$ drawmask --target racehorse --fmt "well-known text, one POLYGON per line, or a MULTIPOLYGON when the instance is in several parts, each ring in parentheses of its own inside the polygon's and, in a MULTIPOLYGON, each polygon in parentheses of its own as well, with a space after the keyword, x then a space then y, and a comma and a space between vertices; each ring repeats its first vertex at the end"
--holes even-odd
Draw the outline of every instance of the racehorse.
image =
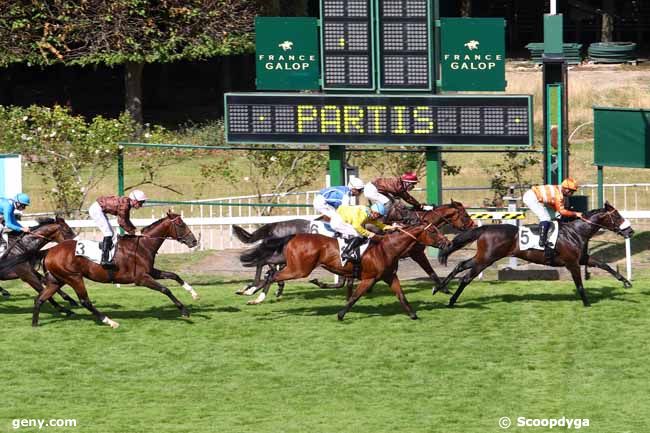
MULTIPOLYGON (((493 263, 502 258, 510 256, 520 258, 529 262, 567 268, 571 274, 577 290, 585 307, 590 305, 583 286, 580 269, 580 261, 583 256, 583 246, 602 228, 609 230, 627 238, 634 233, 629 222, 622 217, 616 209, 607 202, 604 208, 589 211, 583 215, 583 219, 577 219, 567 223, 560 223, 554 255, 549 264, 545 259, 544 250, 519 250, 518 231, 516 226, 499 224, 483 226, 461 234, 454 238, 450 246, 440 251, 439 262, 446 265, 449 255, 473 241, 477 240, 477 252, 473 257, 458 264, 439 287, 433 289, 433 294, 449 283, 454 276, 463 271, 471 270, 461 278, 459 286, 450 299, 449 306, 453 306, 464 289, 476 276, 493 263)), ((588 257, 588 264, 608 271, 628 287, 629 281, 605 264, 588 257)))
MULTIPOLYGON (((388 224, 402 222, 406 224, 415 224, 419 222, 430 223, 437 227, 447 224, 451 225, 456 229, 462 231, 476 227, 462 203, 453 200, 448 204, 444 204, 427 211, 418 211, 412 210, 397 202, 393 203, 384 221, 388 224)), ((233 231, 240 241, 246 243, 251 243, 271 237, 282 237, 299 233, 309 233, 311 225, 310 220, 300 219, 293 219, 264 225, 253 233, 249 233, 241 227, 233 225, 233 231)), ((404 257, 411 257, 426 273, 438 286, 441 281, 431 266, 426 254, 424 245, 416 244, 413 248, 405 253, 404 257)), ((259 290, 262 282, 261 276, 264 264, 256 267, 255 280, 237 293, 242 294, 253 294, 259 290)), ((352 282, 342 278, 341 283, 332 285, 323 283, 316 279, 309 281, 322 288, 339 288, 346 284, 351 287, 352 282)), ((278 294, 282 293, 284 284, 280 282, 278 294)))
POLYGON ((106 269, 84 257, 75 255, 76 241, 65 241, 50 249, 45 258, 44 264, 46 271, 46 287, 35 300, 32 322, 32 326, 38 326, 40 308, 43 302, 48 299, 66 283, 76 291, 82 305, 91 312, 103 323, 107 324, 114 329, 120 325, 95 308, 88 296, 83 278, 102 283, 118 283, 125 284, 134 283, 139 286, 147 287, 165 294, 179 309, 183 317, 189 317, 189 311, 167 288, 155 280, 162 279, 173 279, 192 295, 192 299, 198 299, 198 295, 191 286, 182 280, 177 274, 156 269, 154 263, 157 252, 166 239, 176 240, 191 248, 195 247, 198 243, 194 235, 179 215, 168 212, 166 216, 143 229, 140 236, 123 237, 119 240, 114 259, 116 270, 106 269))
MULTIPOLYGON (((0 272, 0 280, 5 281, 9 280, 20 279, 28 284, 39 293, 43 290, 43 276, 35 268, 46 252, 37 253, 48 243, 53 242, 59 243, 69 239, 73 239, 76 235, 63 218, 58 217, 54 218, 37 218, 38 225, 30 228, 30 233, 21 233, 16 236, 10 235, 8 248, 0 261, 7 261, 26 254, 34 254, 29 262, 24 261, 8 267, 4 267, 0 272)), ((70 315, 75 313, 57 303, 54 299, 50 298, 49 303, 60 312, 70 315)), ((72 306, 77 306, 76 301, 60 289, 58 293, 72 306)), ((0 288, 4 297, 10 296, 9 292, 0 288)))
MULTIPOLYGON (((308 276, 317 266, 321 266, 331 272, 351 279, 356 268, 353 263, 341 264, 337 239, 317 234, 297 234, 279 238, 265 239, 261 244, 241 255, 240 259, 245 266, 256 266, 261 263, 276 265, 286 265, 280 272, 270 271, 267 277, 262 292, 256 300, 248 303, 261 303, 265 298, 271 284, 308 276)), ((380 240, 371 244, 363 255, 359 266, 360 282, 354 293, 350 296, 346 305, 338 314, 338 319, 343 320, 344 316, 363 294, 379 280, 384 280, 395 294, 408 315, 413 319, 417 319, 417 315, 410 306, 403 292, 397 275, 398 261, 402 255, 416 244, 422 244, 428 246, 445 247, 450 243, 434 225, 421 223, 386 235, 377 235, 380 240)))

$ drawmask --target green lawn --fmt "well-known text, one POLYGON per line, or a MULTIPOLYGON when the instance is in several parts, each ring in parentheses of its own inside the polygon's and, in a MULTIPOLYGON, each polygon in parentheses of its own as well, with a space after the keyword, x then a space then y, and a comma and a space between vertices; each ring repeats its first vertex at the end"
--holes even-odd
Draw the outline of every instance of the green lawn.
MULTIPOLYGON (((570 282, 475 283, 467 288, 456 309, 445 308, 446 295, 431 297, 429 283, 407 282, 407 295, 421 320, 410 321, 384 284, 359 302, 341 324, 334 316, 345 301, 341 292, 315 289, 301 283, 289 283, 281 302, 272 297, 262 306, 246 306, 246 299, 232 294, 243 282, 207 276, 189 278, 203 298, 196 303, 181 289, 169 284, 182 301, 190 305, 193 315, 189 320, 180 318, 177 310, 164 296, 143 288, 90 285, 89 292, 96 306, 122 325, 117 331, 96 323, 87 311, 79 309, 76 319, 62 318, 45 305, 39 330, 30 327, 33 292, 18 283, 5 284, 14 297, 0 301, 0 317, 5 331, 0 336, 3 355, 0 431, 10 431, 13 418, 76 418, 78 428, 49 430, 91 433, 266 432, 415 432, 476 433, 499 432, 498 418, 589 418, 589 432, 647 432, 650 427, 648 363, 650 316, 650 279, 646 273, 627 292, 612 278, 598 278, 585 283, 594 307, 583 308, 570 282)), ((513 426, 509 431, 531 431, 513 426)))

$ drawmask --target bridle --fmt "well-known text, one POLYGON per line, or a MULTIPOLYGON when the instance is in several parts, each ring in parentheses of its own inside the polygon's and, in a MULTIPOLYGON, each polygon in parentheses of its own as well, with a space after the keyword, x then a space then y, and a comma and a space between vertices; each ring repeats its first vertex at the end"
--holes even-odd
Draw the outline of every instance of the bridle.
MULTIPOLYGON (((582 220, 590 224, 606 230, 610 230, 622 235, 622 230, 621 232, 620 228, 616 228, 616 230, 612 230, 612 228, 593 222, 592 221, 588 219, 583 217, 582 220)), ((612 226, 616 226, 612 214, 617 211, 615 210, 617 209, 613 209, 609 211, 607 211, 603 214, 608 217, 610 222, 612 226)))
MULTIPOLYGON (((424 227, 423 231, 432 234, 436 233, 439 234, 441 233, 433 223, 429 223, 428 225, 424 227), (429 230, 430 226, 431 228, 433 225, 434 231, 429 230)), ((422 244, 422 242, 418 240, 418 238, 400 227, 397 227, 399 231, 407 235, 417 242, 422 244)))

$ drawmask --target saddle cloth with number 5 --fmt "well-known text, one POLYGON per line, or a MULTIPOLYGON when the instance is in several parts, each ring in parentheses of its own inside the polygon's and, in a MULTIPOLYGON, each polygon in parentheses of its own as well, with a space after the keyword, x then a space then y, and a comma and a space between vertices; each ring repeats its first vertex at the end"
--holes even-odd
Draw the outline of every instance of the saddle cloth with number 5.
MULTIPOLYGON (((102 263, 101 262, 101 257, 102 253, 101 246, 101 242, 94 241, 88 240, 77 240, 75 251, 75 255, 84 257, 98 264, 102 263)), ((115 238, 113 241, 113 247, 109 253, 109 261, 113 259, 116 249, 117 242, 115 238)))
MULTIPOLYGON (((531 227, 521 226, 519 229, 519 249, 522 251, 531 249, 544 250, 545 248, 539 245, 539 232, 538 230, 531 230, 531 227)), ((558 231, 559 226, 557 221, 553 221, 548 234, 548 242, 549 248, 554 249, 558 237, 559 229, 558 231)), ((537 226, 533 226, 534 229, 538 228, 537 226)))

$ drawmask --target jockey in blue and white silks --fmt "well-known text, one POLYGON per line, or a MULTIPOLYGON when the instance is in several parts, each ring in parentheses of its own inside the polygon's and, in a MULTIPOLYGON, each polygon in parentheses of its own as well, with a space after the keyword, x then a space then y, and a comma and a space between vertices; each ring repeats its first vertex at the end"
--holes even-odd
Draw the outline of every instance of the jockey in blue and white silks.
POLYGON ((330 221, 339 217, 335 210, 342 205, 351 205, 351 198, 358 196, 362 193, 365 185, 361 179, 355 177, 350 180, 347 186, 335 186, 322 189, 314 198, 313 205, 315 211, 330 218, 330 221))
POLYGON ((2 221, 0 221, 0 233, 3 233, 0 237, 0 252, 5 251, 7 244, 7 240, 5 232, 5 228, 10 231, 30 233, 30 229, 27 227, 23 227, 17 220, 15 216, 15 210, 23 211, 30 203, 30 199, 28 195, 24 193, 19 193, 12 199, 4 198, 0 198, 0 213, 2 216, 2 221))

